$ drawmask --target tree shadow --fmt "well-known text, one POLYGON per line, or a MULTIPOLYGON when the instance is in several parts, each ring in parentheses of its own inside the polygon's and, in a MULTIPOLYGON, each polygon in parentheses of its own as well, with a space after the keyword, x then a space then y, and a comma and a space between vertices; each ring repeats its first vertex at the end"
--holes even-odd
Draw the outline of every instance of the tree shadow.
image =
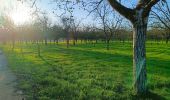
POLYGON ((168 82, 166 83, 158 83, 154 85, 152 85, 148 86, 152 89, 158 88, 159 89, 164 88, 168 88, 169 90, 170 86, 170 83, 168 82))
POLYGON ((92 59, 90 60, 94 59, 106 61, 112 61, 126 64, 129 63, 127 64, 131 63, 132 65, 132 56, 130 55, 125 55, 116 53, 112 54, 107 52, 101 52, 89 50, 86 50, 82 49, 84 50, 74 49, 68 48, 70 49, 61 48, 64 50, 60 51, 67 54, 69 54, 73 61, 74 60, 75 60, 83 58, 92 59))
POLYGON ((150 91, 149 91, 144 94, 136 95, 132 95, 132 100, 166 100, 164 97, 150 91))
POLYGON ((51 63, 45 59, 45 58, 40 55, 39 58, 44 61, 47 65, 53 66, 55 65, 51 63))
MULTIPOLYGON (((128 64, 131 65, 132 65, 132 55, 128 54, 130 55, 126 55, 115 53, 113 54, 105 52, 101 52, 89 50, 83 50, 85 49, 81 50, 76 49, 72 48, 74 49, 68 48, 70 49, 63 48, 59 48, 62 50, 58 51, 61 53, 68 54, 70 59, 68 60, 71 60, 76 61, 77 59, 82 60, 88 59, 89 60, 97 60, 95 59, 102 61, 108 61, 108 62, 112 61, 117 62, 122 64, 122 62, 124 66, 125 64, 125 68, 128 64)), ((149 90, 146 94, 140 95, 132 95, 132 100, 166 100, 165 97, 162 96, 158 94, 154 93, 150 91, 149 90)), ((163 60, 152 58, 148 58, 150 63, 149 65, 152 65, 152 67, 155 62, 163 62, 157 65, 159 66, 163 66, 161 64, 164 62, 168 64, 169 64, 169 62, 165 60, 163 60)), ((161 88, 163 87, 170 88, 170 84, 163 84, 159 83, 156 87, 157 88, 161 88)), ((54 66, 54 65, 45 59, 45 57, 41 56, 39 57, 49 65, 54 66)), ((148 87, 151 89, 155 88, 155 86, 150 86, 152 87, 148 87)), ((121 88, 118 88, 118 91, 122 91, 121 88)), ((164 66, 165 69, 167 69, 167 66, 164 66)))

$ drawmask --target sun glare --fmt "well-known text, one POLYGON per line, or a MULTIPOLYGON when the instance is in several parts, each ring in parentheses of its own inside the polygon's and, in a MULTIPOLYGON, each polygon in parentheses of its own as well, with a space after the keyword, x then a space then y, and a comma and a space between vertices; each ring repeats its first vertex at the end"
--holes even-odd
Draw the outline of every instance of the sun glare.
POLYGON ((11 16, 11 17, 14 22, 14 24, 18 25, 26 23, 29 19, 29 15, 24 12, 14 12, 11 16), (25 14, 24 15, 24 13, 25 13, 25 14))
POLYGON ((27 23, 30 19, 31 17, 29 13, 30 13, 29 8, 21 4, 19 4, 16 9, 16 10, 13 11, 10 16, 11 16, 12 21, 13 19, 14 24, 19 25, 21 25, 27 23))

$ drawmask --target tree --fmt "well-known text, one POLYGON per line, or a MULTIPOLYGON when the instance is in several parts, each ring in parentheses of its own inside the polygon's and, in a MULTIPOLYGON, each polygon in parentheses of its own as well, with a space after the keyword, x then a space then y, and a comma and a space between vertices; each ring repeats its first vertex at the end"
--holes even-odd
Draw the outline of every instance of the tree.
MULTIPOLYGON (((152 7, 160 1, 162 1, 160 0, 138 0, 137 4, 136 4, 135 8, 131 8, 125 7, 122 3, 117 0, 107 0, 113 9, 115 10, 131 22, 133 26, 133 64, 134 82, 134 89, 136 93, 145 93, 147 89, 146 84, 146 50, 145 45, 147 28, 148 22, 148 18, 152 7)), ((82 4, 84 8, 88 3, 89 5, 88 7, 94 6, 91 8, 93 9, 87 8, 88 9, 92 12, 97 9, 97 7, 105 0, 96 0, 92 1, 84 0, 54 0, 57 2, 64 2, 65 3, 64 7, 65 5, 64 9, 69 11, 73 9, 73 7, 69 8, 68 5, 68 4, 73 3, 74 6, 77 2, 83 3, 82 4), (85 3, 86 1, 87 3, 85 3), (89 3, 87 2, 91 2, 89 3)), ((60 6, 63 5, 60 3, 59 7, 60 6)), ((161 0, 163 1, 165 1, 165 0, 161 0)))
POLYGON ((97 15, 97 19, 98 17, 99 19, 101 23, 100 22, 102 29, 100 29, 104 32, 106 40, 107 48, 108 51, 110 48, 110 40, 112 39, 113 35, 120 26, 121 22, 122 22, 122 18, 119 16, 118 18, 116 14, 111 11, 110 6, 106 3, 108 2, 104 2, 99 6, 98 6, 96 10, 97 15))
POLYGON ((73 18, 72 16, 71 21, 71 27, 73 40, 73 45, 75 46, 76 43, 78 38, 78 29, 80 25, 81 21, 78 21, 77 23, 76 18, 73 18))
POLYGON ((62 31, 62 27, 58 25, 54 25, 54 27, 53 25, 51 30, 52 32, 52 36, 55 42, 57 42, 58 45, 59 39, 60 38, 63 36, 61 35, 62 31))
POLYGON ((166 43, 168 43, 168 42, 170 38, 170 7, 167 2, 165 2, 163 8, 162 5, 163 4, 159 3, 158 4, 155 8, 154 6, 154 11, 153 9, 151 15, 153 16, 151 18, 155 19, 154 20, 154 26, 156 23, 157 26, 155 27, 161 28, 165 30, 166 43), (160 13, 157 13, 158 12, 160 13))
POLYGON ((11 20, 9 16, 4 16, 4 21, 5 19, 4 24, 3 26, 9 30, 7 31, 11 34, 12 46, 12 50, 14 50, 15 46, 16 32, 16 28, 13 21, 11 20))
POLYGON ((134 9, 128 8, 126 7, 116 0, 108 0, 110 4, 113 8, 114 9, 118 12, 123 16, 129 20, 130 20, 133 26, 133 64, 134 82, 134 86, 135 92, 141 94, 139 93, 144 93, 147 91, 146 82, 147 78, 146 77, 146 50, 145 46, 146 36, 148 20, 149 14, 151 10, 152 7, 160 1, 161 0, 138 0, 138 2, 135 8, 134 9))
POLYGON ((41 18, 39 19, 42 24, 43 33, 44 35, 45 45, 49 44, 47 43, 48 39, 47 41, 48 37, 47 34, 49 27, 51 23, 49 23, 49 19, 45 14, 47 13, 43 13, 43 16, 41 20, 41 18))
POLYGON ((63 17, 62 16, 61 21, 63 25, 64 30, 64 34, 66 34, 66 38, 67 48, 69 47, 70 36, 70 32, 68 31, 70 31, 71 19, 72 18, 67 17, 63 17))

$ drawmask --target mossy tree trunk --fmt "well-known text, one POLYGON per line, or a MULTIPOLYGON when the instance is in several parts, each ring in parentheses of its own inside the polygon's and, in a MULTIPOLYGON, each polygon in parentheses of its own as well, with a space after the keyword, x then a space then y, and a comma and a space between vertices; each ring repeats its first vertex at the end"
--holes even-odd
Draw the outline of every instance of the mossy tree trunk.
POLYGON ((146 64, 146 52, 145 47, 146 35, 147 27, 148 17, 152 7, 153 6, 159 2, 161 0, 138 0, 138 2, 135 8, 134 9, 128 8, 124 6, 119 2, 116 0, 108 0, 108 1, 112 7, 113 8, 123 16, 129 20, 130 20, 133 25, 134 32, 133 35, 133 64, 134 82, 134 89, 137 94, 141 94, 145 93, 147 89, 146 84, 146 64))
POLYGON ((145 46, 146 36, 147 28, 148 16, 144 17, 142 16, 143 14, 143 9, 139 9, 141 10, 137 10, 136 16, 136 20, 133 24, 133 30, 134 28, 133 37, 133 65, 134 81, 134 88, 136 93, 145 93, 147 89, 146 86, 146 79, 147 81, 146 76, 146 51, 145 46))

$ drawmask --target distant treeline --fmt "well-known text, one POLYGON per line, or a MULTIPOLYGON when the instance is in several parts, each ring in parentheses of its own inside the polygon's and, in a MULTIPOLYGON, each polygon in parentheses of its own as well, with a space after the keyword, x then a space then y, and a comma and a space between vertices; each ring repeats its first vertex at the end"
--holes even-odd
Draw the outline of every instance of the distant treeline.
MULTIPOLYGON (((69 31, 67 34, 65 31, 61 26, 55 25, 51 27, 49 27, 45 30, 44 30, 37 25, 35 26, 28 26, 18 27, 13 30, 12 31, 4 28, 1 28, 0 35, 0 40, 1 42, 16 41, 30 41, 34 42, 39 41, 39 42, 44 41, 50 41, 57 42, 66 40, 68 38, 73 41, 75 42, 79 40, 84 41, 100 41, 98 40, 105 41, 106 39, 106 37, 103 31, 96 29, 88 27, 86 27, 82 29, 77 30, 76 32, 72 31, 69 31), (69 35, 69 36, 67 35, 68 33, 69 35)), ((148 40, 159 41, 166 41, 167 44, 170 38, 170 33, 169 33, 165 30, 154 29, 150 29, 147 33, 147 38, 148 40)), ((121 42, 128 41, 132 41, 133 35, 131 30, 123 29, 124 28, 116 30, 116 31, 111 38, 112 41, 123 41, 121 42)))

